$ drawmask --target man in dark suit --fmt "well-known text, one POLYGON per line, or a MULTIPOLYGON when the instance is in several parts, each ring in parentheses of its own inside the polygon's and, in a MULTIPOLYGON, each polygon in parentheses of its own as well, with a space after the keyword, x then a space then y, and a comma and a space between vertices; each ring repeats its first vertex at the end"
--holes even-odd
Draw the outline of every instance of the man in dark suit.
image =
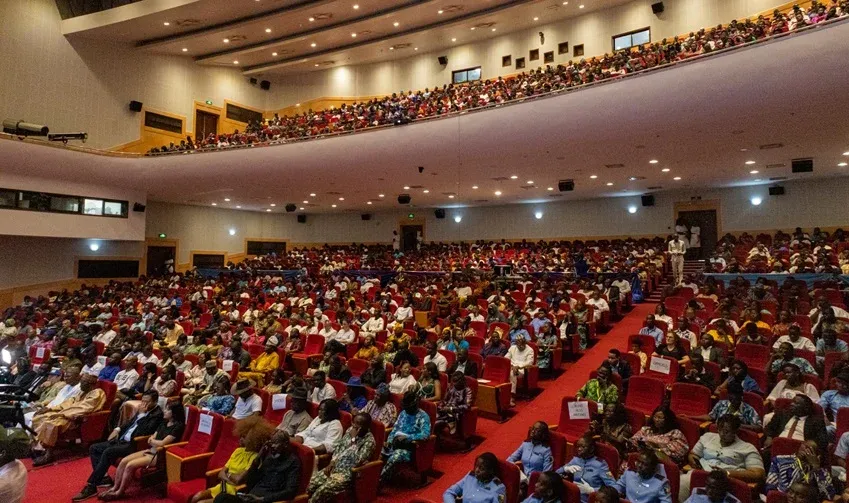
POLYGON ((124 425, 114 429, 110 434, 107 441, 94 444, 90 446, 90 455, 93 471, 83 489, 73 497, 71 501, 81 501, 89 498, 97 493, 97 486, 112 485, 114 481, 107 475, 109 467, 119 459, 135 452, 134 438, 154 434, 163 420, 163 413, 158 404, 159 397, 156 390, 151 389, 142 395, 139 411, 124 425))
POLYGON ((812 400, 807 395, 799 394, 794 397, 791 406, 787 409, 775 413, 773 418, 766 427, 765 432, 767 438, 764 443, 764 448, 770 447, 774 438, 780 437, 806 441, 811 440, 817 441, 819 445, 827 444, 825 421, 821 414, 816 414, 812 400))
POLYGON ((620 376, 622 380, 623 390, 627 390, 629 380, 632 374, 632 370, 630 364, 621 358, 621 352, 617 349, 613 348, 608 351, 607 363, 609 364, 611 372, 620 376))
POLYGON ((701 385, 706 387, 712 391, 715 389, 716 385, 713 373, 706 369, 704 363, 704 359, 701 353, 697 351, 692 353, 690 356, 690 368, 683 374, 679 380, 681 382, 701 385))
POLYGON ((469 360, 468 355, 468 350, 464 348, 459 348, 457 352, 457 357, 454 363, 450 367, 447 372, 450 377, 453 373, 458 371, 463 373, 465 376, 477 378, 479 376, 478 372, 479 370, 476 362, 469 360))

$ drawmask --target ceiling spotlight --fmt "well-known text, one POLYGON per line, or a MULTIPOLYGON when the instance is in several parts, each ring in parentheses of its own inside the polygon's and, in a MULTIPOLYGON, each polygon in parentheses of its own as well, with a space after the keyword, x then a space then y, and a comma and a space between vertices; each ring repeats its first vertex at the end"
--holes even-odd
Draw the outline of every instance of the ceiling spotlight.
POLYGON ((502 195, 502 192, 499 190, 494 192, 495 195, 498 196, 502 195))
POLYGON ((408 186, 404 186, 404 188, 403 186, 404 190, 408 190, 411 188, 408 186))
POLYGON ((394 22, 393 25, 395 27, 397 27, 401 24, 398 22, 394 22))
POLYGON ((265 31, 267 33, 271 33, 272 30, 270 28, 266 28, 265 31))
POLYGON ((273 211, 269 208, 270 209, 266 209, 266 212, 270 212, 273 211))
POLYGON ((273 52, 272 55, 273 56, 277 56, 278 54, 277 52, 273 52))
POLYGON ((519 177, 516 175, 511 175, 510 178, 511 179, 515 180, 516 179, 519 177))
POLYGON ((756 163, 755 161, 750 160, 745 162, 746 165, 752 165, 756 163))
POLYGON ((167 22, 167 21, 163 23, 165 26, 169 26, 170 24, 170 22, 167 22))
POLYGON ((229 202, 232 200, 229 198, 225 198, 224 200, 225 202, 229 202))
POLYGON ((456 38, 452 38, 451 40, 452 42, 456 42, 457 39, 456 38))
POLYGON ((239 63, 239 61, 238 60, 234 60, 233 63, 233 64, 238 65, 239 63))
POLYGON ((338 206, 336 204, 332 204, 332 208, 336 208, 338 206))
POLYGON ((230 42, 229 38, 224 38, 223 41, 224 43, 228 43, 230 42))
POLYGON ((417 51, 418 51, 418 47, 415 47, 414 50, 417 51))
POLYGON ((302 210, 306 209, 303 207, 298 208, 301 210, 302 210))
POLYGON ((315 18, 313 17, 309 17, 308 20, 310 22, 314 22, 315 20, 315 18))
POLYGON ((339 197, 339 201, 343 201, 345 200, 344 197, 339 197))
POLYGON ((561 4, 564 5, 568 5, 568 1, 565 1, 561 4))
POLYGON ((479 188, 477 185, 475 185, 471 187, 473 188, 471 189, 475 189, 475 190, 479 188))
POLYGON ((635 206, 629 206, 628 208, 628 212, 631 214, 635 214, 637 211, 637 207, 635 206))
POLYGON ((217 203, 214 202, 210 204, 213 206, 217 206, 217 203))
POLYGON ((313 48, 317 46, 317 44, 315 43, 311 43, 311 47, 313 47, 313 48))
POLYGON ((313 65, 316 67, 319 67, 319 64, 317 63, 313 65))
POLYGON ((759 205, 762 203, 762 198, 760 197, 754 196, 756 197, 752 197, 750 201, 752 205, 758 206, 759 205))
POLYGON ((579 5, 579 9, 583 9, 584 7, 583 3, 582 5, 579 5))
POLYGON ((532 185, 534 183, 533 180, 530 180, 525 183, 528 185, 532 185))
POLYGON ((441 14, 439 15, 443 14, 443 10, 438 10, 438 14, 441 14))
POLYGON ((389 50, 394 50, 394 47, 390 46, 389 50))
POLYGON ((845 152, 841 155, 845 156, 849 156, 849 151, 845 152))
POLYGON ((494 32, 496 31, 496 28, 492 28, 491 31, 494 32))
POLYGON ((668 172, 671 170, 668 168, 664 168, 663 167, 662 172, 666 173, 664 172, 668 172))
POLYGON ((534 216, 535 216, 536 219, 541 219, 543 217, 543 213, 541 212, 536 212, 534 216))
POLYGON ((608 186, 612 186, 613 184, 613 182, 607 182, 606 185, 608 186))
POLYGON ((458 215, 457 214, 454 218, 455 223, 460 223, 462 220, 462 216, 458 215))
POLYGON ((757 174, 760 172, 757 170, 752 170, 748 173, 753 174, 757 174))
POLYGON ((234 236, 236 234, 236 230, 234 229, 229 229, 228 233, 229 233, 230 236, 234 236))
POLYGON ((469 29, 472 31, 473 31, 477 28, 474 26, 473 26, 469 29))
POLYGON ((316 197, 316 193, 310 193, 310 197, 316 197))
POLYGON ((276 207, 276 204, 275 203, 271 203, 270 206, 272 207, 276 207))
POLYGON ((355 33, 351 33, 351 37, 354 38, 356 38, 357 34, 355 33))
POLYGON ((368 205, 372 205, 372 202, 371 201, 367 201, 366 205, 367 204, 368 205))
POLYGON ((92 251, 98 251, 100 247, 101 246, 97 243, 92 243, 89 245, 89 249, 92 251))
POLYGON ((304 200, 303 202, 304 204, 308 204, 309 202, 308 200, 304 200))
POLYGON ((182 48, 182 52, 187 52, 188 50, 188 48, 182 48))
POLYGON ((381 198, 383 198, 386 196, 383 194, 379 194, 380 199, 381 198))
POLYGON ((296 103, 296 107, 300 107, 302 105, 300 103, 296 103))
POLYGON ((452 194, 451 193, 448 197, 451 199, 453 199, 456 197, 452 194))
POLYGON ((552 191, 555 189, 552 187, 547 187, 546 191, 547 190, 548 191, 552 191))
POLYGON ((591 175, 590 178, 592 179, 596 179, 598 178, 597 175, 591 175))
POLYGON ((838 163, 839 168, 840 167, 844 167, 847 166, 847 163, 845 162, 842 162, 838 163))
POLYGON ((236 206, 237 209, 241 209, 243 207, 239 205, 236 206))
POLYGON ((539 19, 538 17, 534 17, 533 19, 534 21, 538 21, 539 19))
POLYGON ((359 6, 358 4, 354 4, 353 7, 353 9, 357 10, 358 8, 359 10, 359 6))
POLYGON ((672 179, 676 181, 682 180, 681 179, 681 177, 679 176, 677 176, 672 179))
POLYGON ((659 161, 655 159, 653 159, 648 162, 651 164, 657 164, 659 161))
POLYGON ((426 189, 422 191, 424 192, 423 193, 427 194, 427 193, 431 192, 427 189, 426 189))

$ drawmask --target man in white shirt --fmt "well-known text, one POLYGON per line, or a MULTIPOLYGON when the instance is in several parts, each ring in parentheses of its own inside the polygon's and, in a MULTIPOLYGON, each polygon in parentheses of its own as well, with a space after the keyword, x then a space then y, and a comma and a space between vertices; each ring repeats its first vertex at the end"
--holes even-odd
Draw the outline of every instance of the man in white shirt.
POLYGON ((360 335, 363 336, 370 335, 374 337, 379 331, 384 330, 385 326, 383 318, 379 316, 376 310, 373 307, 371 310, 370 317, 362 326, 360 330, 360 335))
POLYGON ((515 340, 513 345, 509 348, 505 357, 511 361, 511 371, 510 375, 511 391, 511 406, 515 406, 515 399, 518 377, 526 374, 526 368, 534 364, 534 353, 532 348, 526 344, 525 337, 520 335, 515 340))
POLYGON ((468 315, 471 321, 474 322, 484 322, 485 320, 484 316, 480 314, 478 306, 472 306, 468 315))
POLYGON ((448 364, 447 359, 441 354, 438 351, 436 343, 432 341, 429 341, 426 346, 428 352, 424 358, 422 363, 426 364, 432 362, 436 365, 439 372, 445 372, 447 368, 448 364))
POLYGON ((354 342, 356 335, 354 331, 350 326, 349 320, 344 319, 341 324, 340 328, 333 337, 332 339, 338 342, 343 345, 350 344, 354 342))
POLYGON ((683 234, 677 234, 668 244, 668 251, 673 271, 674 286, 681 283, 683 279, 684 256, 688 246, 683 234))
POLYGON ((325 338, 326 344, 328 344, 336 337, 337 331, 333 328, 331 323, 325 323, 323 328, 317 333, 325 338))
POLYGON ((622 276, 621 276, 612 282, 612 286, 614 286, 618 288, 620 292, 620 300, 624 302, 631 290, 631 283, 622 276))
POLYGON ((403 306, 397 308, 395 313, 396 321, 402 322, 413 318, 413 310, 410 305, 410 301, 406 300, 403 306))
POLYGON ((116 329, 118 328, 118 325, 113 325, 112 327, 96 335, 93 339, 94 341, 101 342, 107 347, 117 335, 116 329))
POLYGON ((57 407, 67 400, 76 396, 80 395, 81 391, 80 385, 81 375, 81 368, 76 366, 65 369, 65 385, 52 400, 43 406, 36 406, 36 410, 25 414, 25 421, 27 426, 32 426, 32 420, 35 414, 45 410, 57 407))
POLYGON ((813 325, 812 329, 817 326, 823 313, 831 309, 837 318, 849 318, 849 312, 839 307, 833 306, 830 303, 825 297, 818 298, 817 306, 809 312, 809 317, 813 325))
POLYGON ((253 415, 259 415, 262 411, 262 401, 261 397, 253 392, 251 380, 242 379, 232 386, 231 394, 239 397, 230 416, 237 420, 244 419, 253 415))
POLYGON ((141 354, 138 358, 138 362, 144 365, 148 363, 153 363, 158 366, 160 362, 158 357, 153 353, 153 349, 151 345, 146 345, 143 349, 141 354))
POLYGON ((326 376, 325 372, 319 370, 312 375, 312 388, 309 395, 309 398, 312 403, 320 404, 324 399, 336 399, 337 395, 334 387, 330 384, 326 382, 326 376))
POLYGON ((134 356, 129 356, 123 361, 125 362, 124 369, 118 372, 113 380, 118 390, 129 390, 135 385, 140 377, 136 369, 138 359, 134 356))
POLYGON ((95 377, 99 377, 100 371, 104 369, 104 364, 100 362, 97 353, 92 351, 85 354, 85 364, 81 372, 83 374, 89 374, 95 377))
POLYGON ((603 298, 601 296, 599 290, 594 290, 591 294, 589 299, 587 299, 586 304, 594 306, 594 321, 598 321, 602 318, 602 313, 606 311, 609 312, 610 310, 608 302, 603 298))

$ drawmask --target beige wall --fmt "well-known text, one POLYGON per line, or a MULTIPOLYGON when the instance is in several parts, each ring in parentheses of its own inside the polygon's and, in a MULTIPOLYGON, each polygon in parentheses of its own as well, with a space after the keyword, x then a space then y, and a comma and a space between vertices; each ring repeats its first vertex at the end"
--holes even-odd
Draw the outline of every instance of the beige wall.
POLYGON ((656 206, 643 208, 639 196, 553 203, 446 209, 446 219, 435 219, 432 208, 400 209, 394 212, 375 213, 369 221, 362 221, 359 213, 308 215, 306 224, 297 223, 295 214, 272 214, 205 207, 152 203, 148 206, 147 237, 154 237, 163 232, 171 239, 179 240, 178 263, 188 263, 191 250, 212 250, 234 254, 243 253, 245 238, 284 239, 293 245, 305 243, 391 242, 392 231, 404 222, 408 222, 407 215, 412 210, 418 222, 424 221, 426 241, 449 241, 488 239, 536 239, 562 237, 665 235, 670 231, 674 219, 676 203, 689 201, 691 197, 701 197, 702 201, 719 201, 721 213, 719 225, 723 232, 801 227, 849 227, 849 208, 842 202, 849 188, 849 178, 843 177, 816 181, 787 183, 785 196, 769 196, 767 186, 740 187, 716 190, 665 192, 656 194, 656 206), (749 200, 754 196, 762 197, 764 203, 754 207, 749 200), (638 207, 636 214, 628 214, 628 206, 638 207), (455 214, 463 218, 459 224, 454 221, 455 214), (534 213, 543 212, 543 218, 536 219, 534 213), (236 230, 236 236, 228 235, 231 228, 236 230))
POLYGON ((129 46, 78 39, 72 43, 61 34, 58 10, 53 0, 4 0, 0 20, 0 51, 4 56, 0 77, 0 119, 17 118, 49 126, 52 132, 86 131, 89 135, 89 146, 107 148, 135 140, 139 137, 142 115, 128 111, 130 100, 142 101, 146 107, 167 111, 187 117, 187 130, 193 131, 192 102, 210 99, 218 106, 228 99, 264 110, 270 108, 268 103, 269 93, 249 84, 238 69, 199 66, 189 57, 155 56, 129 46))
POLYGON ((451 71, 480 66, 483 78, 515 73, 515 66, 502 67, 502 56, 511 55, 514 62, 517 57, 526 57, 526 70, 542 66, 542 54, 552 50, 555 54, 555 64, 564 63, 572 59, 571 50, 574 45, 584 44, 586 58, 612 52, 611 36, 650 26, 652 42, 727 22, 732 19, 750 16, 775 7, 783 3, 775 0, 664 0, 665 12, 657 17, 651 12, 651 4, 658 0, 637 0, 621 6, 550 24, 536 26, 531 29, 515 32, 473 44, 466 44, 444 50, 419 54, 406 59, 358 66, 349 66, 283 77, 272 87, 273 101, 282 107, 319 97, 332 96, 361 96, 385 94, 405 90, 439 86, 451 82, 451 71), (558 44, 562 42, 569 42, 570 54, 558 55, 558 44), (530 61, 528 52, 537 47, 540 51, 540 60, 530 61), (439 55, 447 55, 449 63, 444 67, 436 62, 439 55), (538 31, 545 33, 545 44, 540 45, 538 31))

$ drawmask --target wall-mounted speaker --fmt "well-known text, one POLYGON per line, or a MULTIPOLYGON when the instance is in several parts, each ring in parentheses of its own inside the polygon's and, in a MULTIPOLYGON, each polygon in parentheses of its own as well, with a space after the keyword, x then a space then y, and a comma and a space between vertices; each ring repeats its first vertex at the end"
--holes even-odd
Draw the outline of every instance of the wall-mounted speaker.
POLYGON ((448 60, 447 56, 439 56, 438 59, 439 64, 444 66, 448 64, 448 60))
POLYGON ((398 197, 398 203, 404 205, 408 204, 411 202, 411 198, 409 194, 400 194, 398 197))
POLYGON ((647 207, 656 205, 655 204, 655 199, 654 195, 642 195, 641 198, 642 206, 647 207))
POLYGON ((266 90, 266 91, 270 90, 271 83, 269 82, 271 81, 264 80, 260 82, 260 86, 262 90, 266 90))
POLYGON ((288 212, 292 212, 296 211, 297 208, 295 204, 290 203, 285 206, 285 211, 288 212))
POLYGON ((370 220, 372 215, 367 213, 365 214, 361 214, 361 218, 363 221, 367 221, 370 220))
POLYGON ((250 84, 252 85, 256 85, 258 81, 258 79, 253 77, 252 76, 249 80, 250 84))
POLYGON ((143 103, 138 101, 132 100, 129 104, 129 110, 133 112, 140 112, 142 111, 143 103))
POLYGON ((560 192, 573 191, 574 189, 574 181, 573 179, 569 179, 567 180, 560 180, 558 183, 558 187, 560 192))
POLYGON ((804 159, 793 159, 791 162, 792 173, 808 173, 813 171, 813 159, 809 158, 804 159))
POLYGON ((664 6, 663 2, 658 2, 651 5, 652 11, 655 15, 658 15, 664 12, 664 6))
POLYGON ((136 212, 141 212, 141 213, 145 212, 146 206, 146 205, 136 202, 133 206, 133 211, 136 212))
POLYGON ((434 212, 434 214, 437 219, 444 219, 445 217, 445 210, 440 208, 441 209, 436 209, 434 212))
POLYGON ((782 186, 776 186, 772 187, 769 187, 769 195, 774 196, 784 195, 785 193, 785 188, 782 186))
POLYGON ((298 216, 297 214, 297 219, 298 223, 306 223, 307 219, 307 216, 304 214, 299 214, 298 216))

